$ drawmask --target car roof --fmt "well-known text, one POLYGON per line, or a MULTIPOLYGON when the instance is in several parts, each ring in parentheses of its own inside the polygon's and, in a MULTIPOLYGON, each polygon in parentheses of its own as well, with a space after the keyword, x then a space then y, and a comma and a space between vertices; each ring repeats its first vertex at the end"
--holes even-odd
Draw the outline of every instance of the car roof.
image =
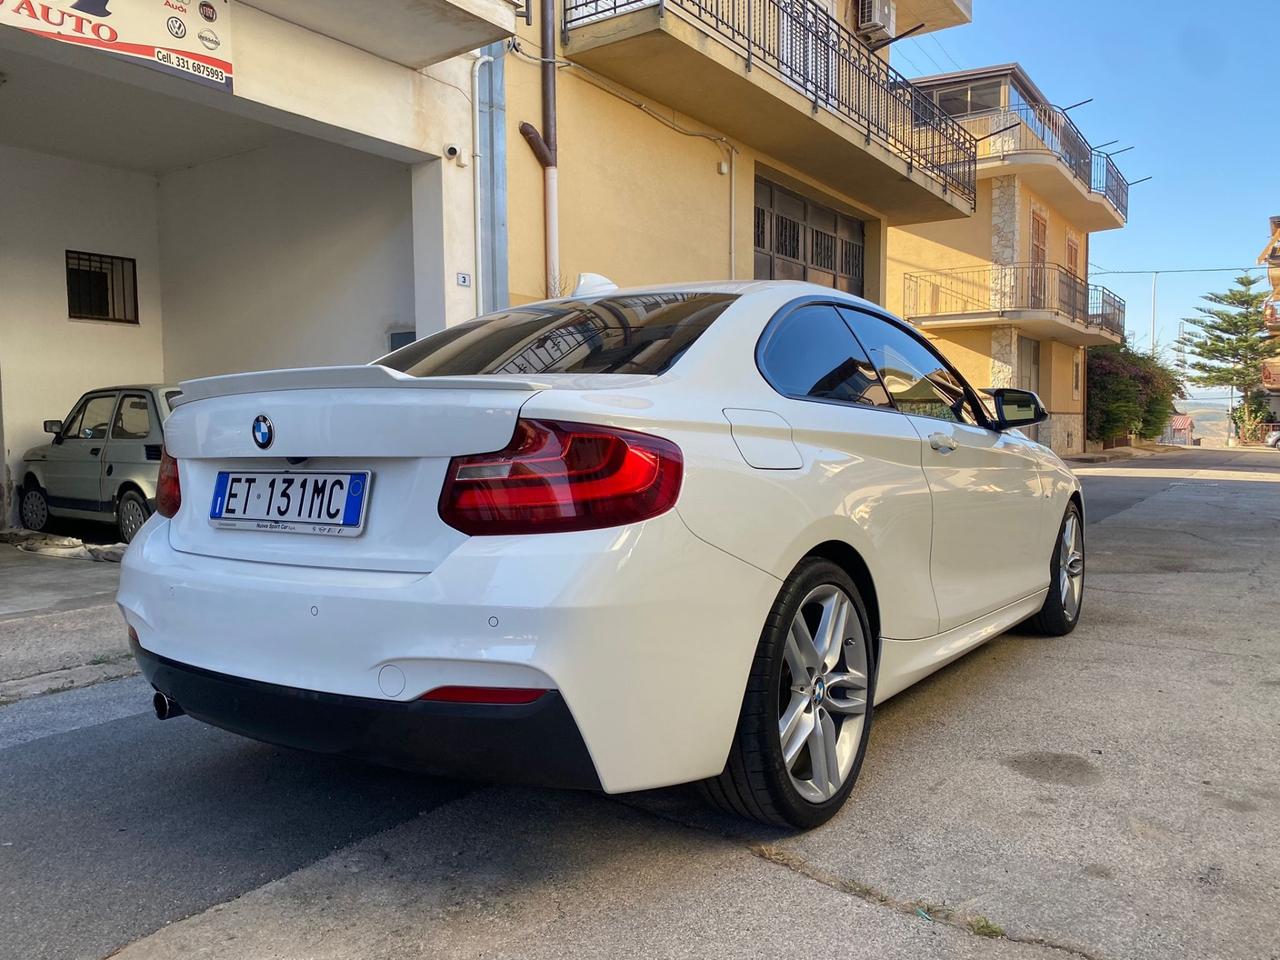
MULTIPOLYGON (((689 293, 727 294, 742 297, 779 291, 784 291, 794 297, 809 296, 822 296, 831 297, 883 312, 882 307, 864 298, 819 284, 800 281, 776 280, 742 280, 738 281, 716 281, 661 284, 629 287, 597 292, 577 297, 571 295, 537 302, 537 303, 590 302, 618 297, 689 293)), ((520 306, 533 306, 537 304, 529 303, 520 306)))
POLYGON ((177 385, 151 383, 141 384, 135 383, 96 387, 84 391, 84 393, 96 393, 127 390, 174 391, 181 390, 177 385))

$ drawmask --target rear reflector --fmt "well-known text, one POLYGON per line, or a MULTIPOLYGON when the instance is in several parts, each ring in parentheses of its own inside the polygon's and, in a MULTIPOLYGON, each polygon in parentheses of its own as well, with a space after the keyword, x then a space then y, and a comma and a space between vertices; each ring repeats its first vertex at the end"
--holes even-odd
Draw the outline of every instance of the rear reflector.
POLYGON ((498 705, 528 704, 534 702, 548 692, 544 689, 466 686, 442 686, 423 694, 419 699, 424 701, 498 705))
POLYGON ((441 494, 439 512, 445 523, 469 535, 529 534, 597 529, 639 522, 667 511, 676 503, 682 481, 683 461, 680 449, 671 441, 645 434, 597 425, 521 418, 517 422, 511 442, 501 451, 452 458, 441 494))
POLYGON ((181 506, 181 492, 177 461, 165 449, 162 455, 157 483, 156 502, 156 512, 167 518, 173 517, 181 506))

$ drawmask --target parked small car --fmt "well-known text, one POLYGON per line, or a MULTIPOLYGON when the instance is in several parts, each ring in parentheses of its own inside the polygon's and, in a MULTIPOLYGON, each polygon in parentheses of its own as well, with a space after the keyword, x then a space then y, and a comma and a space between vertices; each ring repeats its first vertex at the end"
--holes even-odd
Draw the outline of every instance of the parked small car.
POLYGON ((163 451, 163 425, 180 390, 169 385, 130 385, 95 389, 83 394, 65 420, 45 420, 44 431, 53 435, 53 441, 25 452, 18 488, 21 522, 27 529, 44 530, 53 516, 117 522, 123 540, 129 543, 154 509, 157 479, 163 451))
POLYGON ((1280 428, 1269 430, 1264 442, 1266 446, 1280 449, 1280 428))

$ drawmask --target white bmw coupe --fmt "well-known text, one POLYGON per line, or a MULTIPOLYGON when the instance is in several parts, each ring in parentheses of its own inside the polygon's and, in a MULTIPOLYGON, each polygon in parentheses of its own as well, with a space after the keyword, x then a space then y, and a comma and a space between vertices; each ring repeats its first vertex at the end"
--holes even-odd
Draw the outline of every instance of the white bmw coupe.
POLYGON ((1084 574, 1083 503, 1078 481, 1055 455, 1018 431, 1047 417, 1035 394, 1008 388, 976 393, 921 335, 869 302, 816 286, 778 281, 607 290, 512 308, 443 330, 367 365, 252 373, 188 381, 167 427, 157 509, 125 554, 118 600, 161 718, 181 713, 268 742, 460 776, 622 792, 695 781, 726 811, 800 829, 827 821, 851 792, 865 752, 875 705, 1023 620, 1049 635, 1071 632, 1080 615, 1084 574))

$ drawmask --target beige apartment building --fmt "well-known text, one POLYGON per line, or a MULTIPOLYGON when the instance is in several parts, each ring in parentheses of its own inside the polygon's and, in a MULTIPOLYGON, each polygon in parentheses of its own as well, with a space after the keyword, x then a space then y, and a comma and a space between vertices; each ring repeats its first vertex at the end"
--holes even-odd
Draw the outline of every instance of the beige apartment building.
POLYGON ((890 228, 888 247, 887 306, 925 331, 975 386, 1015 386, 1038 391, 1052 417, 1038 428, 1038 438, 1063 455, 1085 449, 1085 351, 1092 346, 1123 342, 1125 302, 1108 289, 1088 282, 1090 234, 1125 226, 1128 210, 1128 183, 1109 155, 1092 147, 1070 116, 1046 97, 1018 64, 1005 65, 922 78, 912 81, 977 139, 976 213, 967 219, 890 228))
POLYGON ((830 5, 812 0, 570 0, 546 8, 538 0, 517 28, 518 50, 505 58, 508 161, 507 205, 510 300, 518 304, 568 289, 582 271, 603 274, 621 285, 716 279, 806 279, 886 302, 886 237, 889 227, 969 218, 977 189, 975 137, 891 66, 881 42, 891 37, 894 23, 933 32, 970 21, 972 0, 905 0, 830 5), (531 127, 552 141, 544 108, 548 60, 555 60, 554 151, 526 146, 531 127))

